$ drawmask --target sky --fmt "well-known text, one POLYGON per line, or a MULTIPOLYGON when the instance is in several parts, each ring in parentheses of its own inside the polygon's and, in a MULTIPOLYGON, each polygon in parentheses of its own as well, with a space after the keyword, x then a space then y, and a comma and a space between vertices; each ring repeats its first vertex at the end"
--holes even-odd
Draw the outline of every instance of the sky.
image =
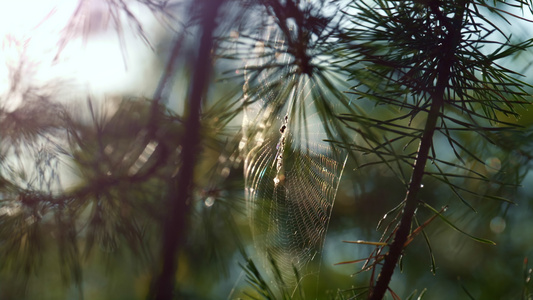
MULTIPOLYGON (((122 47, 108 14, 105 0, 85 0, 85 5, 75 24, 69 23, 80 2, 75 0, 24 0, 8 1, 0 0, 0 108, 7 112, 16 110, 24 100, 22 94, 30 87, 37 88, 38 93, 51 95, 52 99, 73 108, 80 108, 81 112, 87 111, 87 97, 102 104, 106 112, 113 111, 106 109, 115 102, 106 99, 130 95, 151 97, 160 76, 160 71, 156 60, 158 53, 152 49, 136 35, 128 24, 124 25, 124 40, 122 47), (68 32, 76 32, 61 49, 61 42, 68 32), (89 21, 88 34, 82 34, 81 23, 89 21), (17 69, 21 70, 19 78, 13 81, 17 69)), ((139 10, 138 15, 143 21, 148 36, 156 44, 161 35, 163 27, 158 23, 150 12, 139 10)), ((64 188, 71 186, 78 181, 67 165, 60 167, 61 181, 64 188)), ((30 154, 24 163, 32 164, 34 155, 30 154)))
MULTIPOLYGON (((23 62, 19 89, 29 84, 42 86, 64 81, 77 90, 99 95, 105 95, 117 93, 130 93, 140 95, 153 93, 153 87, 146 80, 146 74, 156 74, 151 66, 156 54, 139 37, 134 35, 128 24, 124 24, 124 44, 120 43, 104 0, 86 0, 75 25, 68 22, 78 7, 79 2, 71 0, 19 0, 0 5, 0 96, 4 105, 13 109, 19 105, 21 98, 13 95, 4 96, 11 91, 13 70, 23 62), (61 51, 62 40, 68 32, 66 28, 75 33, 61 51), (88 33, 84 35, 82 28, 86 28, 88 33)), ((150 13, 137 10, 142 18, 149 38, 156 37, 160 27, 150 13)), ((140 7, 132 6, 132 10, 140 7)))

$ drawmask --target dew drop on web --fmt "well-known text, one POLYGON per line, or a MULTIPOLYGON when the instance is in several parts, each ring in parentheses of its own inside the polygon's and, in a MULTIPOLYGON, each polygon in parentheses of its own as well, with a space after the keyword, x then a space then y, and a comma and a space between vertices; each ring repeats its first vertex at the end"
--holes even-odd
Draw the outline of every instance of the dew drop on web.
POLYGON ((213 206, 215 202, 215 198, 211 196, 210 196, 206 198, 204 202, 205 206, 209 207, 213 206))

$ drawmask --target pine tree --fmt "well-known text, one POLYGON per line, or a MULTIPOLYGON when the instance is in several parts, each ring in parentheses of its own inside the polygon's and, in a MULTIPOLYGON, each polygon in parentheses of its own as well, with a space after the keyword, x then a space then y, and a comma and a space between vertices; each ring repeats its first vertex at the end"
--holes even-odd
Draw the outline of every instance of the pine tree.
MULTIPOLYGON (((101 105, 89 98, 83 101, 85 114, 55 100, 53 94, 25 83, 24 63, 14 67, 9 97, 21 96, 24 102, 14 110, 2 106, 0 116, 0 264, 4 274, 17 273, 4 297, 31 297, 32 275, 42 278, 45 267, 55 266, 65 284, 77 287, 80 298, 88 293, 82 289, 88 262, 112 261, 121 266, 134 265, 140 273, 149 274, 142 297, 160 299, 209 297, 207 279, 227 272, 233 254, 242 254, 241 267, 249 285, 232 294, 250 298, 296 299, 328 297, 339 299, 383 299, 389 291, 394 300, 400 298, 392 288, 398 267, 418 266, 410 257, 420 254, 420 243, 426 243, 433 273, 438 268, 436 244, 443 240, 429 228, 451 227, 488 250, 494 242, 482 232, 473 233, 452 216, 503 207, 506 214, 513 204, 523 205, 514 195, 529 171, 530 123, 518 119, 530 102, 531 87, 526 76, 528 69, 516 71, 516 61, 529 52, 533 39, 517 39, 507 28, 531 21, 519 14, 533 11, 532 4, 526 1, 438 0, 388 1, 332 1, 266 0, 252 1, 208 0, 176 2, 135 0, 172 25, 175 33, 154 97, 108 100, 101 105), (344 215, 335 209, 335 197, 343 192, 342 180, 363 186, 366 181, 378 182, 379 173, 389 174, 387 199, 374 198, 364 207, 366 215, 379 216, 358 227, 378 225, 378 241, 349 241, 357 247, 373 247, 368 256, 338 263, 342 265, 364 264, 354 281, 368 280, 364 287, 322 286, 323 248, 336 240, 325 241, 328 230, 344 215), (170 104, 174 84, 186 82, 183 111, 170 104), (65 165, 75 171, 78 185, 64 190, 65 165)), ((121 43, 125 21, 150 46, 141 18, 126 1, 104 0, 121 43)), ((57 58, 75 35, 85 35, 89 43, 92 30, 102 24, 91 24, 88 2, 81 1, 58 44, 57 58)), ((524 278, 515 278, 513 286, 523 286, 520 297, 528 299, 530 270, 525 259, 524 278)), ((487 221, 473 214, 474 223, 487 221)), ((496 232, 503 226, 493 219, 496 232)), ((414 291, 408 298, 424 296, 414 291)), ((416 289, 406 286, 406 295, 416 289)), ((472 299, 469 289, 460 285, 472 299)))

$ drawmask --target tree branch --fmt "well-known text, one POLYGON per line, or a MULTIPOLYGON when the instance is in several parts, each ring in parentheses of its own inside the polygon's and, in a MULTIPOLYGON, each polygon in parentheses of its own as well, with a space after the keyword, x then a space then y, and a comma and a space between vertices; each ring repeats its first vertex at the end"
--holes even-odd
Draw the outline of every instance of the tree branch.
MULTIPOLYGON (((410 233, 411 225, 418 203, 418 193, 421 187, 424 172, 428 159, 430 150, 432 146, 433 138, 439 116, 444 104, 444 97, 451 75, 451 68, 454 62, 455 52, 461 41, 460 37, 462 28, 458 26, 463 17, 467 2, 468 1, 464 0, 457 3, 462 7, 458 7, 453 22, 448 23, 446 27, 453 30, 448 32, 443 42, 442 49, 443 47, 442 55, 436 70, 438 77, 431 96, 432 100, 430 110, 428 114, 423 134, 420 142, 417 156, 406 196, 404 201, 405 205, 403 210, 401 219, 388 253, 385 257, 383 266, 376 284, 368 297, 372 300, 382 300, 388 288, 388 287, 397 264, 402 254, 406 242, 410 233), (450 24, 455 25, 452 29, 450 24)), ((444 17, 434 2, 432 2, 431 9, 435 15, 444 17)))
POLYGON ((178 268, 177 252, 184 243, 186 234, 186 220, 188 215, 190 198, 200 138, 200 115, 202 99, 206 93, 211 67, 211 52, 213 44, 213 32, 217 26, 215 20, 220 6, 224 0, 204 1, 200 3, 202 16, 201 28, 202 32, 199 49, 194 68, 195 72, 192 80, 189 98, 188 116, 185 123, 185 133, 183 138, 181 158, 182 165, 178 174, 169 184, 170 185, 167 203, 168 213, 163 225, 163 233, 161 271, 151 289, 149 297, 156 300, 166 300, 173 299, 175 284, 175 275, 178 268))

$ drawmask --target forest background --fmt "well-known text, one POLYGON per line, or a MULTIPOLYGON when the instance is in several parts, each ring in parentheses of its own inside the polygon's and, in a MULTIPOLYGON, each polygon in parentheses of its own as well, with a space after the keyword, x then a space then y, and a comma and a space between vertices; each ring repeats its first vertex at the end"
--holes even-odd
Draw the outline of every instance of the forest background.
POLYGON ((149 1, 84 0, 80 1, 20 1, 3 10, 0 131, 0 299, 233 299, 237 298, 358 299, 387 297, 391 299, 531 299, 532 207, 530 79, 531 75, 531 3, 526 1, 149 1), (395 270, 390 282, 379 283, 378 276, 387 265, 395 270))

